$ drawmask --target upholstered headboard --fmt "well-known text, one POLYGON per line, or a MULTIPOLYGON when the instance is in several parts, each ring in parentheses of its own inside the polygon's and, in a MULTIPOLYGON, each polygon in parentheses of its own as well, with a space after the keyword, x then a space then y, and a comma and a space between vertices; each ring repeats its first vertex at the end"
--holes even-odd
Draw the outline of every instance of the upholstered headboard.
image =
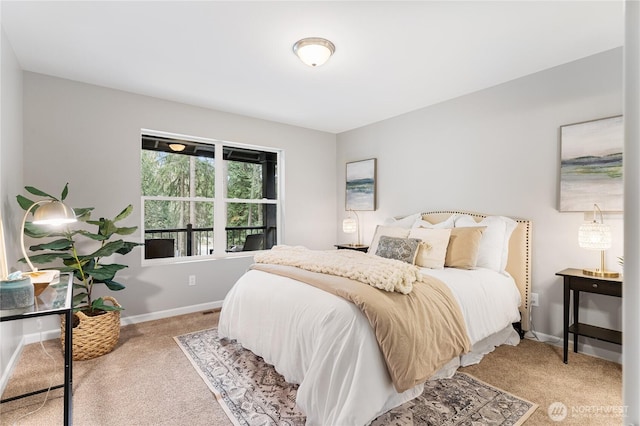
MULTIPOLYGON (((520 308, 522 326, 523 330, 530 330, 530 305, 531 283, 531 248, 530 244, 531 230, 531 221, 524 219, 512 217, 518 224, 510 239, 507 265, 506 270, 514 279, 520 291, 522 302, 520 308)), ((460 211, 433 211, 422 213, 423 219, 433 223, 438 223, 444 221, 453 214, 464 214, 472 216, 478 222, 490 215, 480 213, 460 211)))

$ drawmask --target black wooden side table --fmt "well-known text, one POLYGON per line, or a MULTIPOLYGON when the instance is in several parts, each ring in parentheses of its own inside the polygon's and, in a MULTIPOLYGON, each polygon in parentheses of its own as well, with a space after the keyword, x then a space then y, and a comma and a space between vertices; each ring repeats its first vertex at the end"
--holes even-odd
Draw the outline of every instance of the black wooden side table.
POLYGON ((568 268, 555 274, 564 277, 564 348, 563 357, 564 363, 568 363, 568 337, 569 333, 574 333, 574 353, 578 353, 578 336, 583 336, 622 345, 622 332, 595 326, 579 322, 579 304, 580 292, 585 292, 605 295, 622 298, 622 278, 608 278, 585 275, 581 269, 568 268), (569 326, 570 300, 570 294, 572 290, 574 294, 573 303, 573 317, 574 323, 569 326))

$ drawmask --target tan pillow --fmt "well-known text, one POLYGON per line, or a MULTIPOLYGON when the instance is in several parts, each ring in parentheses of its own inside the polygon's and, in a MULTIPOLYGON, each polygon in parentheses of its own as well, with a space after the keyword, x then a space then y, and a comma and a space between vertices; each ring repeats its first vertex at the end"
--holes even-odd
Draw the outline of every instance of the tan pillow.
POLYGON ((409 238, 416 238, 422 240, 416 258, 415 263, 417 266, 435 269, 443 269, 446 255, 451 233, 451 229, 439 229, 413 228, 409 234, 409 238))
POLYGON ((380 236, 384 235, 385 236, 400 238, 407 238, 409 234, 410 229, 397 227, 387 226, 378 225, 375 232, 373 239, 368 250, 368 253, 376 254, 377 249, 379 242, 380 236))
POLYGON ((481 237, 486 227, 464 227, 460 228, 455 228, 451 229, 451 234, 445 260, 445 266, 450 267, 464 269, 472 269, 476 267, 481 237))

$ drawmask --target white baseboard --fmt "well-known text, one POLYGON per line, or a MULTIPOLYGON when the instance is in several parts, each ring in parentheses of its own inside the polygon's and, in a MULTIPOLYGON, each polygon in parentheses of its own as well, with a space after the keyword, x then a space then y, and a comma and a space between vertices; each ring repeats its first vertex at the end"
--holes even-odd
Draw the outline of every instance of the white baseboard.
MULTIPOLYGON (((619 351, 610 350, 603 347, 596 347, 587 343, 583 343, 579 341, 578 344, 578 352, 584 354, 622 364, 622 355, 621 350, 619 351)), ((545 342, 559 347, 563 347, 563 338, 542 333, 536 331, 535 334, 539 338, 537 339, 533 336, 531 332, 527 332, 525 337, 532 340, 545 342)), ((570 362, 571 353, 573 353, 573 339, 569 338, 569 360, 570 362)), ((601 343, 604 345, 609 345, 606 343, 601 343)))
MULTIPOLYGON (((177 308, 161 311, 121 318, 121 326, 134 324, 176 316, 205 310, 221 308, 223 301, 216 301, 206 303, 177 308)), ((56 339, 60 337, 60 328, 45 330, 35 333, 28 334, 23 336, 18 346, 14 352, 7 366, 0 377, 0 394, 2 394, 10 378, 22 352, 24 346, 28 344, 40 342, 42 340, 56 339)))
POLYGON ((122 318, 121 323, 122 326, 155 320, 196 312, 220 308, 222 307, 223 301, 215 301, 206 303, 161 311, 122 318))
MULTIPOLYGON (((129 325, 186 314, 211 309, 221 308, 223 301, 215 301, 206 303, 177 308, 145 314, 143 314, 121 318, 121 326, 129 325)), ((38 343, 41 339, 40 335, 42 334, 42 340, 48 340, 58 338, 60 337, 60 328, 55 328, 57 329, 48 330, 37 333, 33 333, 23 336, 24 344, 38 343)))

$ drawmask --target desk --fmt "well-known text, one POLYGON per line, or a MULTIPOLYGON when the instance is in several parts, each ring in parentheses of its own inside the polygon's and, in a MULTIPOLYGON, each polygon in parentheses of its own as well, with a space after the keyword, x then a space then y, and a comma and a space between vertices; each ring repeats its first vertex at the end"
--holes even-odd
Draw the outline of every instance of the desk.
POLYGON ((563 359, 565 364, 568 363, 568 337, 569 333, 574 333, 574 353, 578 352, 578 336, 585 336, 621 345, 622 343, 622 332, 616 330, 612 330, 579 322, 579 304, 580 292, 585 292, 605 295, 622 298, 622 278, 608 278, 591 276, 583 274, 582 270, 569 268, 555 274, 564 277, 564 346, 563 359), (572 289, 574 293, 573 308, 573 314, 574 324, 569 325, 570 302, 570 293, 572 289))
MULTIPOLYGON (((53 386, 50 389, 64 388, 64 425, 72 425, 72 332, 73 324, 72 305, 73 293, 72 274, 60 274, 60 279, 52 283, 36 298, 36 302, 33 306, 19 310, 13 310, 8 313, 4 313, 0 312, 0 322, 19 320, 43 316, 64 314, 66 322, 65 331, 65 352, 64 357, 65 361, 64 380, 64 384, 53 386)), ((1 400, 0 403, 3 403, 30 396, 45 392, 47 388, 1 400)))
POLYGON ((359 251, 364 252, 366 253, 369 247, 368 245, 359 244, 335 244, 337 245, 333 245, 338 249, 343 249, 359 251))

